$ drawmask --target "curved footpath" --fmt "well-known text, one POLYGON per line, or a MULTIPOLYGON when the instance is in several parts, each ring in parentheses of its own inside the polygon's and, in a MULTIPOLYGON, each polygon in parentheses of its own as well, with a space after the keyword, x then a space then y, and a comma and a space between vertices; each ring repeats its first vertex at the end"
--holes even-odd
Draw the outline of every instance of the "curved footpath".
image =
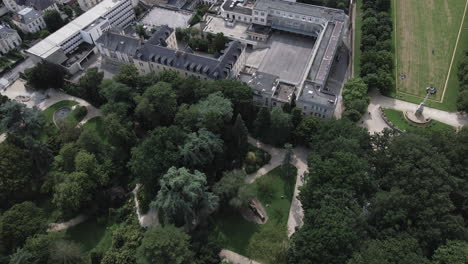
MULTIPOLYGON (((382 118, 379 109, 379 107, 397 110, 404 112, 407 111, 415 111, 418 105, 413 103, 408 102, 388 97, 382 95, 377 91, 374 90, 369 93, 371 101, 367 110, 372 114, 365 114, 361 120, 363 121, 362 126, 366 127, 371 134, 381 132, 385 128, 389 127, 382 118)), ((457 112, 449 112, 425 106, 423 114, 433 119, 447 124, 457 128, 468 125, 468 115, 457 112)))

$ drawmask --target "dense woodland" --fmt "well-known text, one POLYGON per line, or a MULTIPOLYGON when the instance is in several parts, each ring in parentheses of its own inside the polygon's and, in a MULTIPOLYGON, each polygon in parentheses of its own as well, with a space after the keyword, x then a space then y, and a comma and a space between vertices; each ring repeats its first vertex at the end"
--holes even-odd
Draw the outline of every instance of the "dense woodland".
MULTIPOLYGON (((281 147, 288 143, 310 147, 309 170, 300 196, 305 212, 305 225, 295 233, 284 251, 270 252, 274 263, 438 263, 465 263, 468 259, 467 207, 468 167, 468 130, 398 134, 387 130, 383 135, 371 136, 348 119, 324 121, 312 116, 302 116, 301 111, 292 104, 280 109, 257 108, 252 103, 252 90, 247 86, 234 80, 208 81, 181 78, 174 72, 139 75, 135 67, 127 65, 111 80, 103 80, 103 75, 93 68, 89 69, 77 84, 65 84, 64 89, 73 94, 78 94, 101 109, 103 116, 102 132, 63 124, 56 130, 47 129, 42 112, 2 97, 0 109, 0 130, 8 133, 7 140, 0 144, 0 207, 0 252, 5 263, 219 263, 220 242, 209 235, 212 228, 210 218, 222 207, 242 208, 257 193, 244 183, 245 172, 233 170, 242 167, 249 148, 247 141, 248 133, 268 143, 281 147), (106 251, 95 249, 85 257, 79 245, 66 239, 62 233, 45 233, 48 222, 70 219, 81 212, 116 223, 112 233, 112 246, 106 251), (137 182, 142 184, 138 197, 145 211, 152 206, 159 211, 163 227, 144 229, 137 223, 131 192, 137 182)), ((272 230, 272 235, 286 230, 272 230)))
POLYGON ((457 75, 459 80, 459 93, 457 101, 457 109, 466 113, 468 113, 468 51, 465 51, 463 55, 464 56, 462 61, 461 62, 458 67, 458 71, 457 75))

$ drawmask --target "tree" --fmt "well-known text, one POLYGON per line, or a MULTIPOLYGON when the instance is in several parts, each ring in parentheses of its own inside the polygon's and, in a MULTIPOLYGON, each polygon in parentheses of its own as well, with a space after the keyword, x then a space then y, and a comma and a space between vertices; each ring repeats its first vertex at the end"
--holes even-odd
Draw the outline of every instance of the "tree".
POLYGON ((290 143, 286 143, 284 146, 285 151, 285 155, 282 164, 283 167, 287 167, 293 160, 294 151, 293 153, 293 147, 290 143))
POLYGON ((44 90, 49 88, 53 88, 58 89, 63 88, 64 83, 65 71, 61 66, 50 63, 45 61, 40 61, 35 67, 24 70, 24 77, 27 81, 27 85, 35 89, 40 90, 44 90))
POLYGON ((24 202, 19 204, 16 204, 6 211, 3 214, 0 219, 0 238, 3 245, 6 248, 7 252, 11 252, 16 248, 21 247, 28 237, 45 231, 46 223, 43 211, 31 202, 24 202))
POLYGON ((460 92, 457 101, 457 110, 459 111, 468 112, 468 90, 463 90, 465 91, 460 92))
POLYGON ((304 226, 295 233, 292 236, 288 253, 288 263, 294 264, 298 263, 305 264, 319 263, 340 264, 345 263, 356 247, 358 247, 362 239, 363 233, 361 222, 358 216, 358 207, 347 200, 338 201, 328 197, 324 197, 318 209, 314 209, 306 212, 306 218, 304 222, 304 226))
POLYGON ((383 240, 371 240, 365 243, 361 250, 357 251, 348 262, 348 264, 412 264, 416 263, 425 264, 429 264, 429 261, 423 256, 421 248, 420 248, 417 240, 407 235, 404 234, 397 237, 383 240))
POLYGON ((17 249, 15 253, 10 256, 10 260, 9 264, 31 264, 33 263, 32 259, 32 255, 27 250, 23 249, 17 249))
POLYGON ((294 129, 296 129, 300 124, 304 117, 303 116, 302 109, 298 107, 294 107, 291 112, 291 119, 294 129))
POLYGON ((65 178, 63 182, 55 186, 54 191, 52 203, 58 208, 65 214, 72 215, 76 213, 91 201, 93 200, 95 190, 96 186, 92 179, 90 179, 90 176, 84 172, 74 172, 65 176, 65 178))
POLYGON ((125 65, 120 66, 119 73, 113 76, 113 80, 120 83, 132 88, 137 88, 139 85, 139 74, 138 70, 134 64, 125 64, 125 65))
POLYGON ((182 157, 184 165, 190 168, 198 168, 202 169, 211 164, 212 164, 215 159, 215 157, 223 152, 223 141, 216 135, 205 129, 201 129, 196 133, 190 133, 187 137, 185 144, 180 148, 180 153, 182 157))
POLYGON ((220 198, 221 202, 226 203, 231 201, 232 199, 238 197, 239 189, 246 185, 245 180, 246 176, 245 171, 239 170, 235 171, 225 172, 220 180, 214 184, 213 189, 214 194, 220 198))
POLYGON ((141 39, 144 39, 148 38, 147 33, 146 35, 146 31, 143 25, 137 25, 136 28, 136 32, 141 39))
POLYGON ((353 109, 345 110, 343 114, 343 118, 345 118, 353 122, 356 122, 360 120, 362 116, 362 114, 357 110, 353 109))
POLYGON ((257 117, 254 122, 254 135, 264 140, 266 139, 266 136, 270 128, 271 122, 271 118, 269 109, 265 107, 262 107, 259 111, 257 117))
POLYGON ((231 121, 233 113, 232 103, 228 99, 224 98, 220 92, 215 93, 211 94, 205 99, 201 101, 194 106, 197 110, 199 117, 198 119, 199 121, 197 126, 200 128, 205 128, 209 130, 214 133, 220 133, 226 123, 231 121))
POLYGON ((433 264, 451 264, 464 263, 468 263, 468 242, 464 241, 460 241, 456 240, 457 241, 449 241, 444 245, 440 246, 434 253, 433 258, 433 264))
POLYGON ((136 114, 142 118, 144 122, 150 124, 151 127, 162 126, 171 124, 175 115, 177 108, 176 94, 169 83, 163 82, 158 82, 158 83, 146 89, 142 96, 137 96, 136 99, 137 105, 135 111, 136 114))
POLYGON ((59 240, 52 244, 50 250, 49 262, 59 264, 79 264, 83 263, 85 259, 82 250, 81 246, 73 242, 65 240, 59 240))
POLYGON ((27 150, 21 149, 8 142, 0 143, 0 204, 3 206, 9 205, 21 200, 29 195, 32 190, 33 176, 33 165, 27 150))
POLYGON ((24 249, 31 253, 33 261, 33 263, 46 263, 48 262, 50 250, 52 245, 57 241, 63 238, 64 234, 60 232, 50 232, 42 234, 37 234, 28 238, 25 244, 24 249))
MULTIPOLYGON (((367 105, 369 101, 367 94, 368 89, 367 86, 362 79, 358 78, 355 78, 350 80, 344 85, 343 92, 343 100, 344 104, 347 109, 351 109, 351 103, 357 100, 362 100, 362 99, 366 100, 367 105)), ((355 109, 359 111, 361 109, 355 109)))
POLYGON ((99 106, 104 103, 104 99, 100 93, 99 88, 102 82, 104 77, 104 73, 98 71, 98 68, 94 67, 86 69, 85 74, 80 78, 77 86, 77 90, 75 92, 76 95, 84 98, 93 104, 99 106))
POLYGON ((217 33, 213 41, 213 45, 214 49, 216 52, 220 52, 224 50, 227 42, 228 42, 228 40, 224 35, 223 33, 217 33))
POLYGON ((217 209, 219 198, 215 195, 207 191, 206 180, 206 175, 196 170, 192 174, 185 168, 179 168, 172 167, 168 171, 160 180, 161 189, 158 193, 155 201, 150 205, 154 207, 161 213, 165 224, 174 224, 177 226, 184 226, 190 229, 198 224, 202 218, 207 216, 217 209))
POLYGON ((131 158, 128 164, 129 167, 134 176, 138 177, 142 184, 151 188, 158 189, 160 179, 167 171, 170 167, 180 165, 180 158, 179 145, 186 140, 186 134, 178 128, 173 126, 169 127, 161 127, 157 128, 150 133, 138 146, 133 148, 131 154, 131 158))
MULTIPOLYGON (((105 79, 107 80, 102 81, 101 85, 100 90, 101 95, 110 103, 124 102, 129 104, 132 103, 133 93, 130 87, 124 83, 116 82, 118 81, 109 80, 105 79)), ((122 77, 116 78, 117 75, 116 76, 115 74, 114 79, 124 78, 122 77)))
POLYGON ((190 236, 179 229, 171 225, 167 225, 163 227, 161 226, 151 228, 145 232, 141 245, 137 250, 137 263, 140 264, 164 263, 185 264, 193 263, 193 253, 189 250, 190 242, 189 244, 190 236))
POLYGON ((320 120, 318 117, 312 116, 305 116, 301 121, 299 125, 296 129, 294 135, 295 133, 295 138, 297 139, 298 143, 300 143, 307 146, 310 142, 310 139, 313 134, 317 132, 320 124, 320 120))
POLYGON ((258 232, 255 232, 252 236, 247 247, 247 251, 250 257, 259 260, 264 261, 264 263, 278 263, 276 264, 286 263, 287 248, 288 240, 287 233, 287 229, 285 225, 277 224, 273 224, 271 225, 267 225, 258 232))
POLYGON ((274 108, 271 112, 271 123, 269 131, 269 135, 268 139, 269 143, 273 144, 277 146, 281 146, 290 140, 291 134, 292 129, 293 129, 291 120, 291 116, 287 113, 283 112, 283 110, 279 108, 274 108))
POLYGON ((233 140, 229 148, 230 152, 234 152, 233 156, 237 159, 242 160, 246 155, 248 151, 248 145, 249 147, 248 138, 248 131, 242 118, 240 114, 237 117, 232 130, 233 136, 233 140))
POLYGON ((47 28, 47 30, 51 33, 53 33, 59 29, 67 23, 62 19, 62 18, 60 14, 57 10, 46 10, 44 13, 44 14, 43 18, 46 24, 47 28))
POLYGON ((1 105, 0 106, 0 117, 3 117, 0 121, 0 131, 5 131, 9 133, 15 134, 22 137, 27 136, 35 137, 39 134, 44 124, 44 117, 41 111, 36 108, 27 108, 24 104, 14 101, 8 101, 1 105))

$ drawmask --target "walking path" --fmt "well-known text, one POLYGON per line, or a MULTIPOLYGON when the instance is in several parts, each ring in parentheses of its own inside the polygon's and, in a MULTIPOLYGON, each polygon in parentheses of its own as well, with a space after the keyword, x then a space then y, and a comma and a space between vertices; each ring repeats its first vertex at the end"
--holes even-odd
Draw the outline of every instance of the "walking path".
MULTIPOLYGON (((361 121, 364 121, 362 125, 368 129, 370 133, 380 132, 388 126, 382 118, 379 111, 379 107, 392 109, 402 111, 415 111, 418 105, 413 103, 408 102, 388 97, 382 95, 377 91, 371 91, 369 94, 371 98, 371 102, 368 108, 368 110, 372 115, 366 114, 361 121)), ((424 106, 424 115, 433 119, 447 124, 457 128, 463 126, 468 125, 468 115, 457 112, 449 112, 424 106)))
MULTIPOLYGON (((307 161, 308 153, 307 149, 300 147, 293 148, 294 155, 291 164, 297 168, 296 185, 295 183, 294 196, 291 205, 288 220, 288 236, 291 236, 295 232, 296 228, 302 226, 304 213, 300 202, 298 198, 299 189, 303 184, 303 176, 308 168, 307 161)), ((252 183, 257 179, 282 164, 286 151, 263 143, 251 137, 248 138, 249 143, 268 152, 271 156, 271 159, 269 163, 261 168, 255 173, 248 175, 245 182, 252 183)))
POLYGON ((134 195, 134 200, 136 209, 136 213, 140 224, 143 227, 156 226, 160 224, 158 219, 158 215, 156 209, 152 207, 150 207, 149 211, 145 214, 141 214, 137 193, 139 189, 141 186, 141 184, 137 184, 133 191, 132 192, 134 195))
POLYGON ((82 106, 86 106, 88 111, 87 115, 83 119, 79 124, 83 124, 92 118, 102 115, 101 114, 100 110, 90 104, 86 101, 80 98, 73 96, 67 94, 57 90, 53 89, 49 89, 45 91, 30 91, 25 88, 25 81, 20 79, 15 81, 12 85, 0 93, 6 96, 13 100, 19 96, 26 96, 30 98, 30 100, 26 102, 22 102, 28 107, 37 107, 42 110, 44 110, 50 106, 54 104, 63 100, 69 100, 78 102, 82 106))
POLYGON ((76 217, 68 221, 60 223, 50 223, 47 232, 56 232, 64 230, 76 225, 77 225, 87 220, 88 218, 88 216, 81 214, 76 217))
POLYGON ((224 249, 219 253, 219 256, 223 259, 227 259, 230 263, 235 264, 262 264, 258 262, 250 259, 244 256, 238 254, 230 250, 224 249))

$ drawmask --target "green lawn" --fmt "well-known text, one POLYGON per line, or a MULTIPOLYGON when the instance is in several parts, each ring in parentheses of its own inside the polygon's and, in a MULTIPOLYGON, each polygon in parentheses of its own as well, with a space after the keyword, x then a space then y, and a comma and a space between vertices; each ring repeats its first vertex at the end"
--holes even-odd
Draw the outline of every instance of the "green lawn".
MULTIPOLYGON (((270 185, 273 194, 272 199, 266 199, 260 196, 258 198, 266 209, 269 219, 266 224, 262 225, 247 221, 235 210, 230 207, 223 208, 214 218, 215 226, 212 236, 217 237, 224 247, 242 255, 248 256, 247 248, 251 237, 257 232, 261 232, 269 226, 278 224, 283 226, 287 225, 288 218, 291 202, 293 197, 294 187, 296 176, 296 168, 292 166, 289 167, 289 177, 286 176, 285 171, 280 167, 275 168, 266 175, 257 180, 254 184, 258 185, 259 180, 264 182, 270 185)), ((284 234, 286 240, 287 234, 284 234)))
POLYGON ((361 50, 360 50, 362 34, 362 0, 357 0, 356 5, 355 23, 354 40, 354 45, 353 72, 353 76, 355 77, 359 77, 360 75, 361 59, 361 50))
POLYGON ((78 102, 67 100, 63 100, 52 105, 43 111, 44 116, 46 121, 44 126, 39 137, 39 138, 42 142, 46 142, 49 137, 58 133, 58 129, 55 125, 53 121, 53 116, 55 112, 59 109, 63 107, 71 107, 79 103, 76 103, 78 102))
POLYGON ((107 140, 105 133, 103 121, 102 117, 98 117, 100 116, 96 117, 95 117, 87 121, 83 126, 84 129, 88 129, 95 130, 99 136, 99 137, 105 141, 107 140))
POLYGON ((457 66, 461 58, 460 53, 468 47, 468 33, 464 29, 467 25, 466 19, 462 21, 465 9, 466 0, 429 0, 425 1, 417 0, 393 0, 392 5, 394 28, 396 75, 396 92, 391 96, 415 103, 420 103, 425 94, 425 88, 429 86, 438 88, 438 93, 428 102, 427 106, 449 111, 456 111, 456 100, 458 92, 458 82, 456 78, 457 66), (460 28, 462 28, 460 37, 452 67, 450 67, 460 28), (402 74, 406 77, 401 78, 402 74), (448 82, 446 87, 447 78, 448 82))
POLYGON ((66 238, 72 241, 79 243, 82 247, 83 251, 87 254, 94 249, 99 251, 104 252, 111 247, 112 239, 112 232, 116 226, 104 223, 100 223, 95 219, 90 219, 83 223, 77 225, 66 230, 65 233, 66 238))
POLYGON ((46 109, 44 111, 44 115, 47 123, 48 122, 52 122, 53 124, 53 116, 56 111, 61 108, 66 107, 71 107, 78 104, 78 102, 74 101, 67 100, 63 100, 63 101, 58 102, 50 106, 46 109))
POLYGON ((408 131, 415 131, 425 129, 436 130, 434 131, 441 130, 454 129, 453 127, 444 123, 438 121, 432 120, 429 124, 423 125, 419 125, 419 126, 411 123, 405 119, 403 112, 397 110, 389 109, 384 109, 384 112, 388 120, 394 125, 401 130, 408 131))

